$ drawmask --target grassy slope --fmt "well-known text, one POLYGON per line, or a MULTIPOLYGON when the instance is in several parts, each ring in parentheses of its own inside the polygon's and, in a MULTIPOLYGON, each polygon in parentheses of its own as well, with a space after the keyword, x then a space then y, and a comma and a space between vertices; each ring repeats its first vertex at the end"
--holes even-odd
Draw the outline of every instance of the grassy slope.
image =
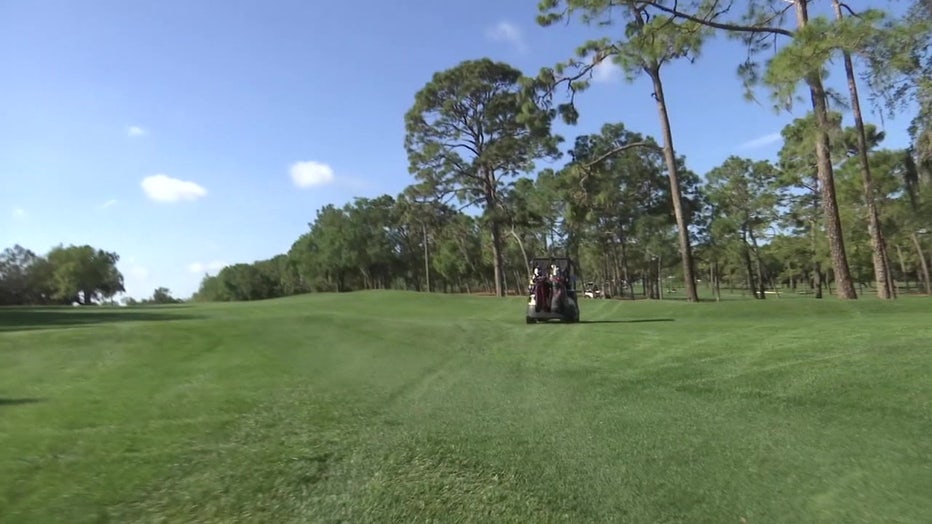
POLYGON ((852 303, 794 298, 714 303, 585 301, 582 319, 600 323, 525 326, 521 300, 379 292, 303 297, 252 304, 210 305, 111 311, 0 311, 0 522, 164 521, 407 521, 425 520, 711 522, 928 522, 932 515, 932 326, 929 299, 906 298, 887 304, 868 299, 852 303))

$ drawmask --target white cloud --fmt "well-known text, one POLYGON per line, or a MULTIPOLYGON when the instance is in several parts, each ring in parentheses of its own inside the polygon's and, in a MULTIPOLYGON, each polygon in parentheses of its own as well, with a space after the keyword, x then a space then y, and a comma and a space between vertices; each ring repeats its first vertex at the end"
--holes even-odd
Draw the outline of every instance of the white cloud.
POLYGON ((593 71, 593 82, 602 83, 612 82, 621 79, 623 75, 620 67, 606 60, 596 65, 593 71))
POLYGON ((27 214, 27 212, 22 208, 17 207, 13 209, 11 214, 14 219, 21 220, 26 218, 27 214))
MULTIPOLYGON (((592 82, 597 83, 606 83, 615 81, 623 78, 623 72, 620 66, 612 62, 612 57, 606 57, 593 67, 592 72, 592 82)), ((596 54, 591 54, 584 60, 590 63, 596 62, 596 54)))
POLYGON ((129 126, 127 130, 127 135, 131 137, 138 137, 147 134, 146 130, 140 127, 136 126, 129 126))
POLYGON ((192 201, 205 196, 208 192, 205 188, 194 182, 190 181, 185 181, 170 177, 164 174, 157 174, 144 178, 141 183, 141 186, 149 198, 155 201, 170 203, 185 200, 192 201))
POLYGON ((290 175, 296 187, 305 188, 316 186, 325 185, 333 182, 335 178, 332 168, 326 164, 314 161, 301 161, 293 164, 290 169, 290 175))
POLYGON ((527 51, 528 47, 524 39, 520 28, 509 22, 503 21, 490 28, 486 32, 486 36, 491 40, 499 42, 506 42, 515 46, 519 51, 523 52, 527 51))
POLYGON ((771 145, 776 143, 782 140, 782 136, 780 132, 776 132, 761 136, 745 142, 739 145, 738 148, 743 150, 750 149, 754 149, 771 145))
POLYGON ((200 262, 195 262, 189 265, 188 268, 191 273, 202 273, 206 272, 209 273, 213 271, 218 271, 228 265, 224 262, 216 260, 205 264, 200 262))
POLYGON ((110 199, 98 207, 101 209, 106 209, 112 207, 118 203, 119 202, 115 199, 110 199))

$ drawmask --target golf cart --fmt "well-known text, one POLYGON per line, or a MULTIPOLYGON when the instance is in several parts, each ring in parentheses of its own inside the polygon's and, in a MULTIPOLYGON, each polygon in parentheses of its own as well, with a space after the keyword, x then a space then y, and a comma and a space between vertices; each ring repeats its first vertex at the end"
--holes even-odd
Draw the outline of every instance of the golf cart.
POLYGON ((579 271, 574 261, 567 257, 537 257, 529 261, 531 272, 528 291, 529 297, 526 314, 526 322, 529 324, 554 320, 573 323, 579 321, 579 310, 576 283, 579 271))
POLYGON ((604 298, 603 292, 595 282, 587 282, 584 288, 584 296, 591 299, 600 298, 604 298))

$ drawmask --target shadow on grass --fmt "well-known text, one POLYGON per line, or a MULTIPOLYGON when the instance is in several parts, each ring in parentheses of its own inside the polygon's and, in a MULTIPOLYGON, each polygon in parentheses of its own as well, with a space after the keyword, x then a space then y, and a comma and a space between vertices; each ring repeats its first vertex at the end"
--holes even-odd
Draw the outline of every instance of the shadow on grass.
POLYGON ((675 320, 671 318, 658 318, 656 319, 641 319, 619 320, 580 320, 578 324, 616 324, 639 323, 668 322, 672 322, 675 320))
POLYGON ((99 309, 63 307, 59 308, 0 308, 0 333, 6 332, 40 330, 74 327, 84 327, 102 324, 125 322, 191 320, 201 317, 189 314, 183 314, 168 310, 156 311, 131 311, 112 309, 99 309))
MULTIPOLYGON (((624 319, 616 320, 580 320, 574 324, 623 324, 644 323, 667 322, 672 322, 675 320, 671 318, 658 318, 654 319, 634 319, 622 320, 624 319)), ((572 324, 567 322, 554 319, 552 320, 545 320, 536 323, 538 324, 548 324, 559 325, 572 324)))
POLYGON ((0 408, 8 406, 14 406, 32 404, 37 403, 44 402, 44 399, 30 398, 0 398, 0 408))

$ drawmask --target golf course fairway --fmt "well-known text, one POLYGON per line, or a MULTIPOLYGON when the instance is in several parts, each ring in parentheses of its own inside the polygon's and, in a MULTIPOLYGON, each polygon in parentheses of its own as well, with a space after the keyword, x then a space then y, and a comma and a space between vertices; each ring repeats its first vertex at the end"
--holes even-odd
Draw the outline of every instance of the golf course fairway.
POLYGON ((932 522, 932 303, 926 297, 903 297, 887 304, 869 297, 853 302, 785 295, 760 301, 736 297, 720 302, 582 300, 580 324, 525 325, 523 299, 377 291, 303 296, 262 302, 141 307, 27 308, 0 309, 0 521, 5 522, 445 522, 873 522, 932 522))

